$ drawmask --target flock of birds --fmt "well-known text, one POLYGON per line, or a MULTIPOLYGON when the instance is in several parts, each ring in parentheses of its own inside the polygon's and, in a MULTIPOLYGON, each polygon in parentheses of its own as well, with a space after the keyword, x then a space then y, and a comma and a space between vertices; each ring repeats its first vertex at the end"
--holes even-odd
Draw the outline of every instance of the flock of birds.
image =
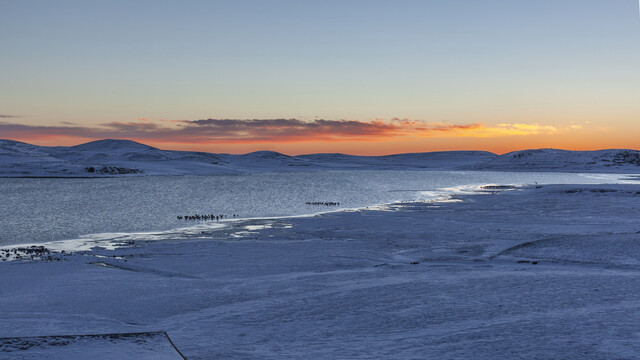
MULTIPOLYGON (((178 215, 177 218, 178 220, 193 221, 219 221, 225 218, 228 218, 229 216, 225 214, 213 215, 215 214, 197 214, 193 215, 178 215)), ((232 217, 235 218, 239 217, 239 215, 233 213, 232 217)))
MULTIPOLYGON (((238 218, 241 216, 237 214, 233 214, 230 216, 226 214, 195 214, 193 215, 178 215, 176 220, 193 221, 219 221, 224 219, 228 219, 229 217, 234 218, 238 218)), ((315 202, 307 202, 304 204, 309 205, 336 206, 340 206, 340 202, 320 201, 315 202)))

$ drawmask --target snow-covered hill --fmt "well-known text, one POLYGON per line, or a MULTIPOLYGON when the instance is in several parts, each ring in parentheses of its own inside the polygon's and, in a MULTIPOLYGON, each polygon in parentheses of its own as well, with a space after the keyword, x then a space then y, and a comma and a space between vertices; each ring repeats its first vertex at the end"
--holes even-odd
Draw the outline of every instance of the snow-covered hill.
POLYGON ((50 147, 33 145, 11 140, 0 140, 0 176, 11 177, 85 177, 125 175, 173 175, 194 174, 199 175, 330 170, 335 169, 352 169, 375 170, 385 169, 408 170, 488 170, 511 171, 582 171, 605 172, 640 172, 640 152, 631 150, 569 151, 548 149, 519 151, 499 156, 490 152, 478 151, 456 151, 402 154, 383 156, 359 156, 340 154, 317 154, 290 156, 271 151, 261 151, 240 155, 164 150, 128 140, 105 139, 69 147, 50 147))
POLYGON ((471 169, 482 170, 523 171, 561 171, 574 172, 578 171, 593 172, 640 172, 640 151, 621 149, 617 149, 590 151, 572 151, 552 149, 537 149, 517 151, 498 156, 485 162, 479 163, 470 167, 471 169))
POLYGON ((133 175, 232 174, 267 172, 303 171, 329 169, 454 169, 479 163, 495 157, 493 153, 477 151, 442 152, 380 156, 356 156, 340 154, 317 154, 298 156, 289 156, 271 151, 261 151, 240 155, 164 150, 127 140, 106 139, 69 147, 54 147, 38 146, 10 140, 0 140, 0 176, 21 177, 53 177, 133 175))

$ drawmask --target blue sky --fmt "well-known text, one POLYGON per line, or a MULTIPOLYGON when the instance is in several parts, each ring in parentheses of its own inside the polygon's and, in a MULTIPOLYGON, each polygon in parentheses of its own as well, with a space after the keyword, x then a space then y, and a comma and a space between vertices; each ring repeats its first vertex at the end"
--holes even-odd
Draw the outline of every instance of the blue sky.
MULTIPOLYGON (((246 119, 294 118, 309 122, 317 118, 365 121, 396 118, 447 124, 536 124, 561 129, 580 126, 592 132, 564 134, 568 147, 589 147, 601 127, 614 134, 620 129, 640 130, 640 69, 640 22, 636 0, 544 0, 302 1, 0 1, 0 43, 1 49, 0 115, 21 117, 3 121, 31 126, 55 126, 67 122, 89 127, 112 122, 130 122, 142 118, 151 120, 246 119)), ((619 147, 634 145, 627 138, 619 147)))

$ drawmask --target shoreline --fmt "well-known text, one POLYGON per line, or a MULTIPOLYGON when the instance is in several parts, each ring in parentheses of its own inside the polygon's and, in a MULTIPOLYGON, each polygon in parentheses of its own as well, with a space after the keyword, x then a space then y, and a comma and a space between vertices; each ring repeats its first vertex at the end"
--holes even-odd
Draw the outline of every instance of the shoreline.
MULTIPOLYGON (((190 237, 194 237, 196 241, 204 239, 216 232, 227 232, 237 228, 250 227, 256 223, 267 224, 282 220, 302 218, 312 218, 329 214, 336 214, 363 211, 385 211, 390 208, 399 205, 424 204, 444 204, 457 201, 468 196, 489 195, 494 195, 504 191, 525 190, 529 188, 547 186, 561 186, 565 184, 548 184, 544 185, 530 184, 502 184, 486 183, 484 184, 471 184, 433 190, 394 190, 398 191, 419 191, 432 194, 433 198, 429 200, 397 201, 351 208, 341 208, 305 214, 239 218, 234 218, 217 221, 202 221, 194 225, 155 231, 100 233, 82 235, 78 238, 48 241, 39 243, 33 243, 13 244, 0 246, 0 261, 59 261, 61 256, 67 256, 74 253, 83 253, 95 251, 114 250, 131 246, 135 246, 137 242, 144 244, 160 241, 179 243, 193 241, 190 237), (176 235, 184 237, 179 239, 175 238, 176 235)), ((640 181, 640 176, 630 175, 626 178, 618 178, 622 181, 640 181)), ((586 187, 599 184, 584 184, 586 187)))
MULTIPOLYGON (((241 214, 241 218, 308 215, 338 210, 384 205, 395 201, 424 200, 443 193, 435 189, 462 184, 483 184, 499 182, 504 184, 584 182, 625 182, 617 174, 523 173, 468 172, 462 171, 390 172, 376 171, 371 176, 351 171, 325 173, 317 182, 316 187, 294 186, 295 193, 291 194, 276 186, 275 193, 260 191, 260 176, 234 177, 170 177, 113 179, 101 185, 84 179, 66 181, 36 179, 28 180, 5 180, 8 195, 4 207, 7 214, 5 233, 0 236, 1 247, 41 245, 46 242, 79 239, 81 243, 95 239, 104 240, 106 235, 116 238, 126 234, 158 235, 162 237, 173 232, 179 237, 179 231, 197 224, 193 222, 176 221, 176 215, 193 212, 228 214, 241 214), (226 182, 234 185, 221 197, 212 192, 197 197, 183 191, 189 187, 224 187, 226 182), (336 208, 319 208, 303 205, 304 201, 317 200, 341 201, 343 205, 336 208), (353 186, 343 193, 333 184, 334 174, 353 186), (162 186, 177 189, 164 196, 157 196, 162 186), (413 193, 402 190, 430 188, 432 190, 413 193), (121 203, 132 203, 127 209, 120 209, 121 203), (105 190, 117 185, 121 190, 105 190), (79 192, 87 191, 86 195, 74 195, 79 192), (352 179, 365 178, 364 183, 352 179), (374 191, 368 195, 369 187, 374 191), (21 190, 29 193, 20 195, 21 190)), ((310 176, 276 174, 267 178, 274 182, 280 178, 296 184, 304 184, 310 176)), ((63 249, 72 250, 68 244, 63 249)))
MULTIPOLYGON (((487 184, 465 185, 434 190, 394 190, 398 191, 410 191, 432 193, 433 198, 429 200, 397 201, 350 208, 341 208, 305 214, 224 219, 220 221, 202 221, 192 226, 181 227, 156 231, 102 233, 88 234, 72 239, 55 240, 38 243, 32 243, 12 244, 0 246, 0 262, 21 260, 25 261, 42 260, 45 255, 49 261, 59 261, 58 255, 68 255, 73 253, 90 252, 94 249, 101 250, 113 250, 133 245, 137 242, 144 243, 159 241, 178 241, 173 235, 186 236, 199 233, 206 234, 222 231, 227 231, 239 226, 249 227, 256 223, 267 223, 282 220, 301 218, 311 218, 328 214, 361 211, 383 211, 391 207, 403 204, 422 203, 431 203, 435 204, 451 202, 456 196, 493 194, 503 191, 509 191, 535 185, 525 185, 517 184, 507 185, 487 184), (109 236, 108 240, 99 238, 109 236)), ((179 241, 191 241, 186 238, 179 241)))

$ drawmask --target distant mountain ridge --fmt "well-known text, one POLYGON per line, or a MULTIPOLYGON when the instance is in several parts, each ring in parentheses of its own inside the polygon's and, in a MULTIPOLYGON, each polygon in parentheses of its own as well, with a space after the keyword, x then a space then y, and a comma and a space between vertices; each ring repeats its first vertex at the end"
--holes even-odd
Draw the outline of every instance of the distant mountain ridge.
POLYGON ((271 151, 259 151, 241 155, 183 151, 164 150, 129 140, 105 139, 68 147, 60 146, 51 147, 34 145, 17 141, 0 139, 0 177, 85 177, 157 175, 196 175, 237 174, 263 172, 288 172, 348 169, 353 170, 471 170, 512 171, 623 172, 640 173, 640 152, 633 150, 572 151, 548 149, 526 150, 500 155, 484 151, 452 151, 400 154, 380 156, 361 156, 332 153, 291 156, 271 151))

